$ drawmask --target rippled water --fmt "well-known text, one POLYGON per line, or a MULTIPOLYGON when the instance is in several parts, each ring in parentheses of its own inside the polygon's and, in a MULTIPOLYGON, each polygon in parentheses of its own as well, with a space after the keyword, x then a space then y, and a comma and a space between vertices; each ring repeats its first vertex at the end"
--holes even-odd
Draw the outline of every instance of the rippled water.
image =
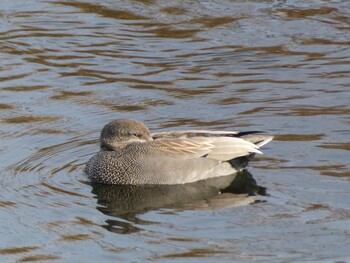
POLYGON ((350 261, 350 101, 350 9, 348 1, 266 1, 103 1, 89 0, 75 1, 1 0, 0 5, 0 159, 1 163, 0 182, 0 262, 29 262, 33 261, 90 262, 94 261, 123 262, 153 261, 200 262, 289 262, 293 261, 342 262, 350 261), (102 125, 116 118, 131 118, 144 121, 152 130, 187 129, 262 130, 275 135, 275 140, 264 148, 265 154, 252 162, 249 169, 258 185, 267 188, 267 195, 255 197, 261 202, 252 203, 252 197, 230 191, 221 194, 199 183, 177 188, 133 187, 129 188, 93 186, 88 183, 83 172, 84 164, 98 149, 97 139, 102 125))

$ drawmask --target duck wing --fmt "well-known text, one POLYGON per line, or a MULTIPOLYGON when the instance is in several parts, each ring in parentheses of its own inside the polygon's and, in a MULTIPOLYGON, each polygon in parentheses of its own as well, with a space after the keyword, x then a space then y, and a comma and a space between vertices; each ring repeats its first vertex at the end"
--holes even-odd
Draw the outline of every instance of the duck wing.
POLYGON ((151 152, 156 152, 157 155, 162 154, 171 157, 186 159, 203 157, 220 161, 227 161, 239 157, 245 156, 254 153, 261 153, 258 146, 246 140, 240 138, 223 136, 205 137, 198 136, 200 137, 183 137, 168 139, 158 139, 148 142, 146 142, 151 152))
POLYGON ((183 138, 183 139, 190 138, 192 139, 196 137, 204 137, 208 138, 213 137, 225 137, 240 138, 255 144, 260 147, 266 144, 272 140, 273 136, 266 135, 261 131, 248 131, 244 132, 232 131, 220 131, 198 130, 189 130, 185 131, 178 131, 164 132, 152 133, 151 135, 154 140, 164 139, 168 139, 183 138))
POLYGON ((219 131, 199 130, 186 130, 184 131, 178 131, 162 132, 152 133, 151 135, 154 140, 159 139, 163 139, 168 138, 166 139, 179 138, 200 137, 222 137, 220 136, 236 137, 238 133, 237 131, 219 131))

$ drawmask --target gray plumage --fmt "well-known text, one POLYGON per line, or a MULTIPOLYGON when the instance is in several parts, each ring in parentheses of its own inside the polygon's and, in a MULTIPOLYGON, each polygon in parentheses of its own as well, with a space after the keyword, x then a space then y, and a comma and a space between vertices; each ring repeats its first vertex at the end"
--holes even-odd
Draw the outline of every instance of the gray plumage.
POLYGON ((247 165, 248 161, 257 153, 261 154, 260 147, 272 140, 273 137, 254 132, 245 132, 209 131, 199 130, 151 133, 143 123, 133 120, 121 119, 110 122, 102 128, 100 139, 100 151, 87 162, 85 171, 92 182, 108 184, 129 184, 133 185, 148 184, 183 184, 236 173, 247 165))

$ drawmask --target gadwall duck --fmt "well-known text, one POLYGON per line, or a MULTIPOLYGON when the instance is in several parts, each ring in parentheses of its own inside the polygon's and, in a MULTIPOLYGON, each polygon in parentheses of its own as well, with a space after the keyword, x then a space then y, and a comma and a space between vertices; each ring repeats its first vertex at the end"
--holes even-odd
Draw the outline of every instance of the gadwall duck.
POLYGON ((274 137, 265 135, 260 132, 241 132, 197 130, 151 133, 147 127, 139 121, 124 119, 119 119, 106 124, 100 134, 100 151, 87 162, 85 171, 90 180, 95 183, 112 184, 144 185, 151 184, 182 184, 234 174, 243 169, 256 153, 261 154, 260 147, 271 141, 274 137))

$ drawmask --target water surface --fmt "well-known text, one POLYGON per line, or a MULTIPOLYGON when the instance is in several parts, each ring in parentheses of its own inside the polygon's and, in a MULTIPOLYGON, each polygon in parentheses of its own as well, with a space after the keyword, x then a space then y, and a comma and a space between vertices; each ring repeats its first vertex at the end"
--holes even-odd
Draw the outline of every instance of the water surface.
POLYGON ((345 262, 350 260, 350 164, 350 69, 350 21, 348 1, 180 1, 68 1, 3 0, 0 4, 0 158, 0 209, 1 225, 0 262, 86 262, 95 261, 118 262, 142 262, 147 260, 163 262, 301 262, 345 262), (89 185, 83 172, 84 164, 98 149, 98 134, 104 124, 116 118, 131 118, 143 121, 153 130, 190 129, 263 130, 275 136, 275 140, 264 148, 264 155, 257 158, 250 164, 249 171, 259 186, 266 187, 268 195, 255 197, 259 203, 244 194, 227 191, 219 195, 216 190, 197 184, 178 189, 165 189, 102 187, 89 185))

